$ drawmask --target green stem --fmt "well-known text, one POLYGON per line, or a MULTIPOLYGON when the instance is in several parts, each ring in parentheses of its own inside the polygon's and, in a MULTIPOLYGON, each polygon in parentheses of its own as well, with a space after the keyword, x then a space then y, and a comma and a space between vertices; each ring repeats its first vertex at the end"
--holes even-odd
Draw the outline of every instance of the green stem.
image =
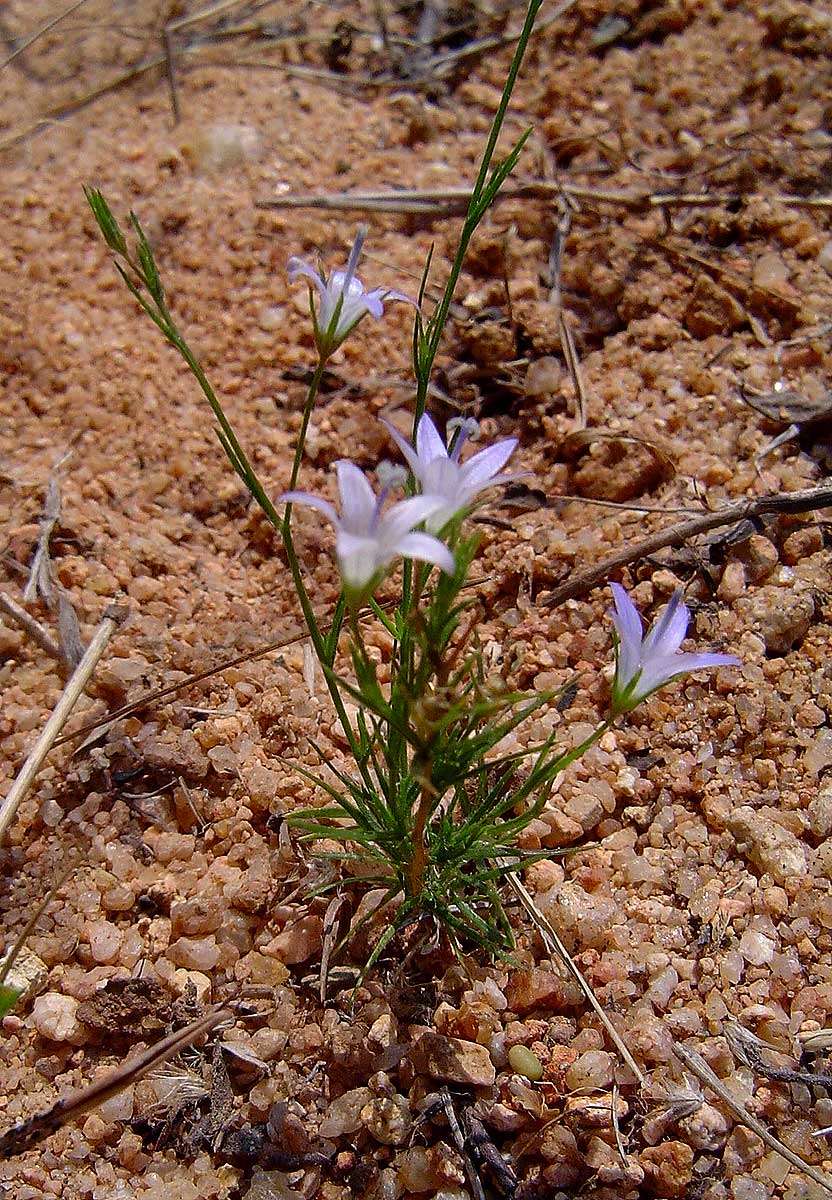
MULTIPOLYGON (((320 357, 311 381, 303 411, 295 452, 288 490, 294 490, 297 486, 309 423, 326 366, 326 359, 320 357)), ((287 505, 285 519, 288 524, 291 512, 291 505, 287 505)))
POLYGON ((525 19, 482 158, 449 276, 441 298, 425 332, 424 353, 419 359, 417 367, 417 389, 415 407, 415 424, 419 421, 425 409, 431 372, 447 319, 450 307, 471 239, 493 197, 489 195, 488 174, 517 77, 543 0, 530 0, 525 19))

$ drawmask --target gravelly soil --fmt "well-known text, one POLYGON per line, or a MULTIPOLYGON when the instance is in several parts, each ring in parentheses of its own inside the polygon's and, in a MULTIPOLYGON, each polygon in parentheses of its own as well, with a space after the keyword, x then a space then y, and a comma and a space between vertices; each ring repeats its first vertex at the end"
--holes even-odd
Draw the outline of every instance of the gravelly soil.
MULTIPOLYGON (((350 986, 318 1004, 315 981, 326 902, 303 899, 309 872, 274 818, 313 796, 286 763, 314 761, 313 736, 337 765, 346 762, 319 679, 311 687, 301 644, 227 670, 161 704, 147 704, 81 751, 54 750, 2 851, 4 928, 10 940, 68 864, 74 868, 28 941, 43 963, 38 995, 7 1020, 0 1052, 0 1123, 11 1126, 219 999, 239 1002, 222 1051, 193 1052, 168 1078, 144 1081, 0 1167, 9 1198, 104 1198, 473 1195, 447 1125, 428 1099, 447 1080, 460 1113, 470 1105, 518 1181, 518 1196, 803 1198, 822 1193, 682 1070, 673 1041, 696 1048, 735 1098, 808 1162, 832 1170, 817 1130, 832 1123, 825 1089, 773 1080, 738 1058, 733 1021, 775 1046, 762 1065, 794 1066, 799 1036, 825 1026, 832 1008, 832 734, 827 529, 822 511, 634 564, 622 577, 647 616, 683 582, 699 643, 739 654, 743 668, 679 683, 645 705, 570 772, 528 842, 554 849, 525 882, 564 939, 647 1079, 641 1087, 519 911, 517 960, 508 965, 385 962, 350 1001, 350 986), (544 1072, 537 1084, 517 1073, 515 1046, 527 1046, 544 1072), (437 1034, 469 1071, 468 1083, 448 1071, 437 1034)), ((312 352, 306 294, 286 282, 285 259, 296 252, 339 264, 359 218, 370 222, 364 277, 413 292, 431 244, 437 279, 449 265, 459 220, 255 209, 255 202, 291 192, 460 187, 472 178, 510 57, 507 47, 470 59, 426 88, 405 78, 409 53, 384 50, 373 5, 285 3, 235 17, 273 21, 284 41, 228 36, 180 57, 181 122, 173 128, 167 82, 157 67, 60 120, 36 120, 158 52, 160 27, 180 9, 92 0, 0 73, 4 234, 0 243, 3 591, 21 599, 50 477, 60 482, 61 513, 51 540, 52 569, 88 637, 113 597, 130 606, 72 729, 145 692, 299 631, 285 558, 223 459, 192 377, 136 312, 93 229, 80 188, 100 185, 119 213, 134 208, 152 239, 171 299, 259 472, 276 494, 285 484, 312 352), (338 20, 357 27, 333 85, 287 67, 328 70, 338 20), (359 86, 385 71, 398 82, 359 86)), ((567 210, 542 199, 506 200, 476 237, 437 380, 436 416, 476 415, 488 437, 518 435, 528 488, 483 525, 483 643, 492 666, 512 684, 544 690, 578 673, 584 686, 568 712, 545 711, 522 735, 533 742, 561 723, 565 740, 581 738, 605 701, 611 640, 603 590, 550 609, 545 593, 583 565, 702 505, 814 485, 829 472, 822 424, 758 460, 779 429, 742 400, 776 391, 821 409, 828 395, 832 290, 830 208, 806 200, 830 193, 829 9, 801 2, 617 4, 618 37, 603 43, 610 6, 582 0, 533 41, 507 129, 534 128, 519 174, 576 188, 557 300, 547 268, 555 229, 567 210), (560 349, 560 310, 575 334, 592 436, 576 437, 576 395, 560 349), (623 204, 621 194, 721 194, 723 203, 623 204)), ((305 486, 328 489, 331 463, 346 453, 368 469, 391 450, 377 416, 407 408, 410 316, 404 305, 361 327, 338 354, 311 431, 305 486)), ((62 667, 2 618, 2 773, 9 783, 64 687, 62 667)), ((298 543, 322 612, 336 599, 329 531, 300 513, 298 543)), ((23 34, 55 14, 50 5, 19 1, 4 7, 4 37, 23 34)), ((457 46, 515 24, 463 5, 457 46)), ((392 34, 416 35, 419 11, 387 6, 392 34)), ((379 929, 371 924, 349 947, 345 962, 360 965, 379 929)), ((506 1195, 507 1179, 482 1168, 486 1194, 506 1195)))

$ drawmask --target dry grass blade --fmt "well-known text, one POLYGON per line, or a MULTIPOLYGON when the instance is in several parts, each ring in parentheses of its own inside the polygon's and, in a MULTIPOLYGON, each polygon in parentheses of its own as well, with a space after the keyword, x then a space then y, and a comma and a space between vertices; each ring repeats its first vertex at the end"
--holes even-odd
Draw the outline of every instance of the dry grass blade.
POLYGON ((57 705, 0 807, 0 840, 1 844, 21 802, 28 793, 38 772, 85 687, 115 630, 126 616, 126 611, 111 605, 107 610, 82 660, 71 676, 57 705))
POLYGON ((181 117, 181 110, 176 69, 175 43, 174 38, 175 34, 203 20, 221 15, 240 4, 243 0, 217 0, 219 2, 211 4, 195 13, 187 15, 166 23, 162 32, 162 39, 174 124, 178 124, 181 117))
POLYGON ((549 290, 548 300, 558 311, 562 308, 562 272, 563 258, 574 215, 578 208, 577 204, 564 194, 556 199, 556 208, 558 213, 550 249, 547 269, 549 290))
MULTIPOLYGON (((542 180, 504 186, 494 199, 494 204, 520 199, 538 199, 550 202, 560 197, 592 204, 602 204, 642 212, 653 208, 698 207, 719 208, 766 201, 790 206, 832 210, 832 195, 806 196, 783 194, 654 193, 646 191, 608 190, 542 180)), ((465 212, 470 201, 470 188, 456 188, 403 191, 323 193, 296 193, 255 202, 255 207, 262 209, 315 208, 336 211, 365 211, 423 214, 447 218, 465 212)))
POLYGON ((78 619, 71 601, 65 589, 53 579, 50 555, 50 540, 61 515, 61 498, 57 471, 71 454, 71 450, 65 453, 56 465, 48 483, 44 508, 37 544, 23 596, 24 603, 32 603, 39 594, 57 618, 59 641, 59 657, 72 669, 76 668, 85 654, 78 619))
MULTIPOLYGON (((476 40, 456 50, 452 50, 435 56, 424 63, 424 74, 430 76, 440 76, 456 65, 471 58, 475 58, 515 44, 519 38, 519 33, 487 36, 476 40)), ((575 5, 578 0, 562 0, 545 19, 536 23, 533 36, 538 36, 549 28, 575 5)))
POLYGON ((222 1022, 232 1017, 231 1011, 219 1004, 186 1027, 171 1034, 117 1068, 100 1080, 61 1099, 46 1111, 15 1126, 0 1137, 0 1158, 20 1153, 36 1140, 53 1132, 67 1121, 75 1119, 139 1079, 188 1046, 222 1022))
POLYGON ((516 876, 512 874, 507 876, 507 882, 519 899, 521 904, 539 931, 548 951, 557 955, 575 980, 586 998, 600 1019, 611 1040, 641 1086, 646 1082, 644 1076, 627 1047, 607 1016, 589 984, 580 971, 550 921, 538 908, 529 892, 516 876))
POLYGON ((30 574, 23 593, 24 602, 31 603, 40 594, 49 604, 52 600, 53 588, 50 571, 49 554, 49 543, 55 527, 60 517, 61 507, 61 499, 59 486, 56 477, 52 476, 48 483, 44 508, 38 539, 30 570, 30 574))
POLYGON ((346 901, 346 896, 336 894, 330 901, 326 910, 323 920, 321 961, 320 966, 320 987, 319 992, 321 1004, 325 1004, 330 961, 337 942, 338 919, 342 908, 346 901))
POLYGON ((87 0, 76 0, 72 4, 28 36, 0 63, 0 71, 7 66, 34 44, 37 40, 79 9, 87 0))
POLYGON ((777 1152, 793 1166, 804 1173, 827 1192, 832 1194, 832 1179, 804 1160, 771 1132, 754 1116, 748 1112, 716 1075, 698 1053, 682 1045, 673 1045, 674 1053, 682 1062, 701 1082, 715 1093, 740 1122, 757 1134, 769 1147, 777 1152))

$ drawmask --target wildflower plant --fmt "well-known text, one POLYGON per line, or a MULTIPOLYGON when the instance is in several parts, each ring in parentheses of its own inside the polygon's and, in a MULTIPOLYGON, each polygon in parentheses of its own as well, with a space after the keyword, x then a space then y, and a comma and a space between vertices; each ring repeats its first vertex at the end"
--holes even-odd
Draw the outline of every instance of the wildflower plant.
POLYGON ((296 768, 326 796, 323 806, 289 816, 304 837, 339 842, 339 860, 361 862, 361 881, 383 889, 381 902, 394 901, 395 914, 373 952, 372 963, 398 931, 417 918, 433 917, 454 947, 472 942, 495 952, 511 943, 511 928, 501 900, 501 880, 547 852, 525 852, 520 846, 524 829, 545 809, 557 776, 602 736, 612 723, 665 681, 685 671, 735 661, 721 655, 679 655, 688 612, 677 598, 654 630, 643 639, 639 618, 622 588, 616 591, 617 668, 609 710, 580 746, 558 748, 555 734, 522 750, 502 748, 524 721, 557 701, 555 694, 515 692, 489 677, 475 636, 480 615, 468 587, 479 541, 470 515, 490 491, 514 477, 506 471, 519 443, 512 437, 467 454, 471 423, 452 422, 444 437, 425 410, 430 377, 466 251, 475 230, 520 155, 525 135, 501 162, 492 163, 508 103, 541 1, 532 0, 478 173, 446 285, 430 316, 422 313, 429 261, 417 305, 413 345, 415 402, 409 439, 388 423, 388 434, 403 458, 406 471, 388 470, 379 493, 355 463, 340 460, 334 469, 339 502, 298 488, 307 430, 327 361, 365 316, 382 318, 385 301, 409 299, 395 290, 366 289, 357 274, 364 233, 359 231, 345 268, 327 275, 303 259, 289 259, 290 281, 307 281, 317 354, 286 490, 274 502, 257 476, 207 378, 172 317, 149 243, 132 213, 133 249, 100 192, 88 189, 87 198, 122 277, 139 304, 189 365, 216 417, 218 438, 233 466, 281 537, 303 615, 350 753, 350 769, 334 766, 320 748, 321 769, 296 768), (341 592, 327 629, 315 613, 294 539, 293 509, 302 505, 321 513, 333 527, 341 592), (368 620, 385 628, 391 648, 382 672, 368 648, 368 620), (381 586, 394 598, 386 606, 377 598, 381 586), (397 495, 396 476, 406 480, 397 495))

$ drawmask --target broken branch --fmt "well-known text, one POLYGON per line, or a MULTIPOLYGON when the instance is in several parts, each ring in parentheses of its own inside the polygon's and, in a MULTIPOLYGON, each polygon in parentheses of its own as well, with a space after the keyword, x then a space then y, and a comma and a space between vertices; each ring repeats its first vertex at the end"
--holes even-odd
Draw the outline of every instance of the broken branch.
POLYGON ((677 547, 694 537, 712 529, 765 515, 788 513, 803 513, 832 506, 832 484, 785 494, 770 494, 726 505, 714 510, 675 524, 628 545, 589 568, 577 574, 551 592, 542 603, 551 608, 582 595, 603 583, 621 567, 629 565, 668 547, 677 547))

